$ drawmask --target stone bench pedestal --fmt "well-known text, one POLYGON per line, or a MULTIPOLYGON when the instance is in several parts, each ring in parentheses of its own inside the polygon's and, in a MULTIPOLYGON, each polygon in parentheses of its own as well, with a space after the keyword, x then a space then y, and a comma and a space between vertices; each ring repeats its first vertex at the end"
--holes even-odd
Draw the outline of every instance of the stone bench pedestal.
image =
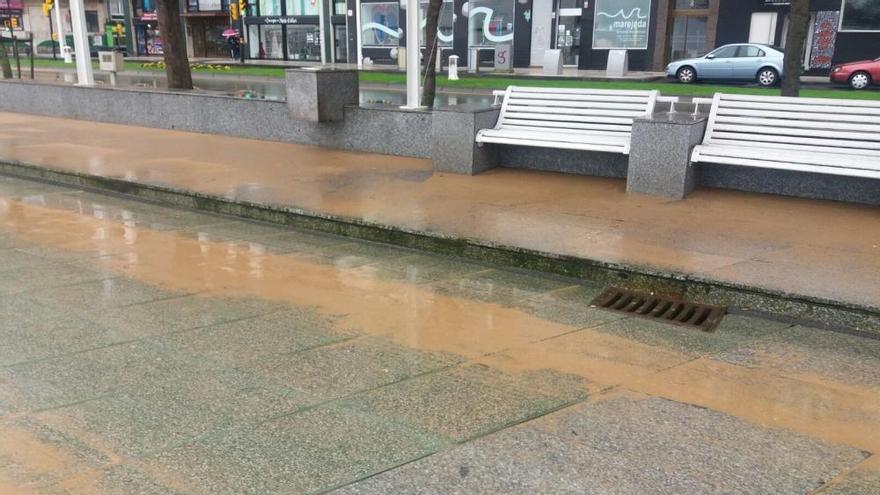
POLYGON ((498 154, 496 148, 490 144, 479 146, 475 143, 476 134, 481 129, 494 127, 500 111, 500 107, 479 107, 467 105, 460 105, 434 109, 432 117, 432 150, 433 168, 435 172, 442 172, 473 175, 498 166, 498 154))
POLYGON ((359 85, 358 72, 354 70, 337 69, 317 67, 290 69, 285 70, 287 103, 290 118, 312 122, 337 122, 344 120, 344 107, 351 105, 357 106, 359 102, 359 85))
POLYGON ((697 169, 689 162, 692 149, 703 140, 707 122, 705 117, 681 113, 659 113, 650 117, 635 119, 632 129, 632 137, 627 176, 627 192, 638 193, 682 199, 698 185, 697 169))

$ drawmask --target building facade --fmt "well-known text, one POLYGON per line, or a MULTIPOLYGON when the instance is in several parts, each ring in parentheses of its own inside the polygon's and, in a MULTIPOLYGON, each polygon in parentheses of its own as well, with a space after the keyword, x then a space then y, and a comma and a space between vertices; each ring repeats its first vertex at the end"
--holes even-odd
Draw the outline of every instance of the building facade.
MULTIPOLYGON (((439 55, 445 64, 450 55, 458 55, 460 65, 476 62, 485 67, 493 66, 496 45, 508 46, 513 67, 541 67, 546 49, 561 49, 564 65, 584 69, 604 69, 610 49, 628 49, 630 71, 660 71, 671 60, 701 55, 723 44, 749 41, 784 46, 788 24, 789 0, 443 0, 439 25, 439 55)), ((180 4, 190 56, 214 58, 230 56, 224 30, 237 29, 244 36, 246 58, 317 63, 349 63, 398 64, 404 59, 406 0, 250 0, 242 22, 230 20, 228 0, 186 0, 180 4)), ((880 57, 880 0, 812 0, 810 24, 804 63, 811 72, 824 73, 833 63, 880 57)), ((94 44, 113 44, 106 31, 121 22, 125 25, 123 38, 130 55, 161 55, 162 41, 155 0, 86 0, 86 22, 94 44)), ((19 29, 32 31, 39 44, 50 47, 49 19, 41 13, 41 0, 0 0, 0 24, 17 16, 19 29)), ((423 44, 427 0, 421 0, 423 44)), ((62 4, 66 32, 70 32, 69 11, 62 4)))

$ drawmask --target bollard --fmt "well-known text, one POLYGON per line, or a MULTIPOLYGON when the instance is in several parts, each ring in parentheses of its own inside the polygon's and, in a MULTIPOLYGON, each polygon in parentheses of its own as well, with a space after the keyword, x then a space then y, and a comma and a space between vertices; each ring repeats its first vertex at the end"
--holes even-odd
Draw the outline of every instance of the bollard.
POLYGON ((458 61, 459 57, 456 55, 452 55, 449 57, 448 76, 448 80, 459 80, 458 73, 458 61))
POLYGON ((470 54, 468 66, 468 73, 479 73, 479 48, 470 48, 470 54))

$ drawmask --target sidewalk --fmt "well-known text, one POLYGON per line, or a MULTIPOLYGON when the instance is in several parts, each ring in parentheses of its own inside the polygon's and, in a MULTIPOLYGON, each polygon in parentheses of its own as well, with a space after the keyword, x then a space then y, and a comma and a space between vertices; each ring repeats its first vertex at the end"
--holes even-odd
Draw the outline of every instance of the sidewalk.
MULTIPOLYGON (((428 160, 329 150, 299 145, 22 115, 0 112, 0 162, 24 164, 121 181, 252 205, 265 205, 308 216, 334 219, 452 243, 463 240, 490 250, 526 255, 539 254, 546 263, 584 261, 614 270, 667 277, 694 283, 716 283, 768 292, 775 297, 793 298, 808 304, 849 306, 875 318, 880 312, 880 208, 711 189, 698 190, 684 202, 625 194, 622 180, 500 169, 475 177, 433 174, 428 160)), ((453 252, 460 254, 468 247, 457 247, 453 252)))

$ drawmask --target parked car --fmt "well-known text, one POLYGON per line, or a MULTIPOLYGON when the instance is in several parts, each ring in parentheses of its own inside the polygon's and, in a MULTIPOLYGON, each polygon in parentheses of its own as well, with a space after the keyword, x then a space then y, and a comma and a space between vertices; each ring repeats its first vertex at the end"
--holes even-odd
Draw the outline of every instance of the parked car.
POLYGON ((704 56, 700 57, 674 61, 666 67, 667 76, 677 79, 680 83, 692 83, 698 80, 742 80, 755 81, 762 86, 773 86, 777 84, 783 75, 783 63, 784 55, 782 51, 772 46, 760 44, 730 44, 718 48, 704 56))
POLYGON ((830 78, 832 82, 848 84, 854 89, 860 90, 866 88, 872 84, 880 84, 880 58, 879 59, 850 62, 836 65, 832 68, 830 78))

